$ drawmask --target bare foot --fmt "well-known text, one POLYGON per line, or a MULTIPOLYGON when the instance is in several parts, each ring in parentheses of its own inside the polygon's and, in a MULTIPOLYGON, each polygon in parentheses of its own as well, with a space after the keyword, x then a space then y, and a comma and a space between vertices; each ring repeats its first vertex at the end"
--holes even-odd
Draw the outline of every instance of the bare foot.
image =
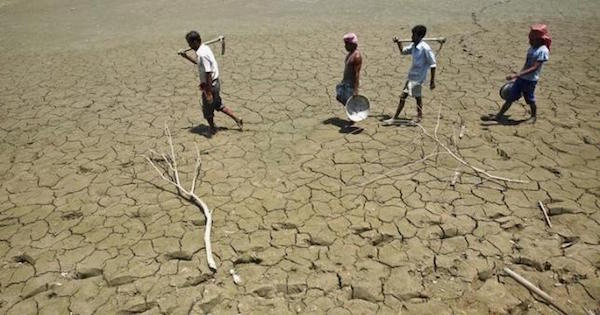
POLYGON ((385 120, 382 121, 382 125, 386 126, 390 126, 395 124, 400 121, 397 117, 395 117, 385 120))

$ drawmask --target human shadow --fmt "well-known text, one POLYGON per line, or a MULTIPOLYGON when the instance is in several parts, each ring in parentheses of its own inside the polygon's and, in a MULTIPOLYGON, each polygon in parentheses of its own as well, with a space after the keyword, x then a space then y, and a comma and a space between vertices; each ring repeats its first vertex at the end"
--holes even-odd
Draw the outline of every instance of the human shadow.
POLYGON ((392 117, 388 114, 369 114, 368 117, 370 117, 378 119, 380 121, 386 120, 391 118, 392 117))
POLYGON ((345 134, 358 134, 362 133, 365 129, 352 125, 355 123, 354 122, 336 117, 332 117, 327 119, 322 122, 325 125, 333 125, 339 128, 339 132, 345 134))
POLYGON ((510 115, 499 117, 501 118, 495 119, 491 119, 492 115, 485 115, 481 117, 481 121, 480 125, 483 127, 498 126, 512 126, 519 125, 524 123, 528 123, 532 120, 528 119, 514 119, 510 118, 510 115))
MULTIPOLYGON (((213 137, 214 135, 211 131, 209 126, 208 125, 200 124, 201 125, 194 126, 190 128, 189 127, 189 132, 203 136, 209 139, 213 137)), ((217 132, 228 130, 230 129, 226 127, 217 127, 217 132)))

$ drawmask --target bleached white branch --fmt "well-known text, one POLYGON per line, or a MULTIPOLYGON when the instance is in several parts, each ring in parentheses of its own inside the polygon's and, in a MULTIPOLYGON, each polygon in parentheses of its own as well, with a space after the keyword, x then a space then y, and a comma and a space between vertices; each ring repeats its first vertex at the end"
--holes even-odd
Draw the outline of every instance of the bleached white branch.
POLYGON ((432 157, 441 154, 443 154, 443 152, 434 152, 423 157, 422 159, 408 163, 405 164, 397 168, 391 170, 373 179, 363 183, 358 186, 365 186, 370 184, 381 179, 388 177, 393 173, 398 171, 406 167, 419 163, 423 162, 432 157))
MULTIPOLYGON (((152 160, 146 156, 145 157, 148 162, 156 171, 162 179, 176 187, 180 196, 187 200, 192 202, 201 208, 206 219, 204 238, 208 265, 211 269, 216 270, 216 264, 214 260, 212 252, 211 239, 212 217, 212 212, 204 201, 195 194, 195 187, 199 174, 199 170, 201 163, 198 147, 196 145, 196 161, 193 179, 190 190, 186 190, 180 182, 179 173, 177 167, 176 157, 171 134, 166 124, 165 129, 168 139, 170 150, 170 156, 166 156, 162 154, 163 159, 172 174, 165 176, 165 172, 160 170, 152 160)), ((156 154, 157 153, 151 150, 152 153, 156 154)))
POLYGON ((543 201, 538 201, 538 203, 542 211, 546 222, 549 227, 552 228, 552 225, 550 219, 548 215, 548 212, 546 208, 542 202, 543 201))
POLYGON ((195 188, 197 177, 199 176, 198 171, 199 173, 200 164, 201 166, 200 153, 197 144, 195 144, 196 154, 196 164, 194 170, 194 175, 192 181, 190 192, 193 193, 195 192, 195 188))
POLYGON ((545 301, 555 307, 561 313, 566 315, 570 313, 568 313, 549 295, 526 279, 509 268, 505 266, 504 270, 506 274, 528 289, 530 291, 534 293, 540 297, 545 301))
POLYGON ((481 174, 489 178, 503 181, 508 182, 526 183, 529 181, 523 180, 515 179, 494 175, 483 169, 473 166, 467 162, 456 153, 452 151, 449 147, 440 140, 437 135, 437 129, 439 125, 441 114, 441 104, 438 113, 436 127, 433 135, 424 127, 418 123, 414 124, 419 127, 423 132, 427 136, 436 142, 440 146, 452 157, 460 163, 476 172, 476 173, 481 174))

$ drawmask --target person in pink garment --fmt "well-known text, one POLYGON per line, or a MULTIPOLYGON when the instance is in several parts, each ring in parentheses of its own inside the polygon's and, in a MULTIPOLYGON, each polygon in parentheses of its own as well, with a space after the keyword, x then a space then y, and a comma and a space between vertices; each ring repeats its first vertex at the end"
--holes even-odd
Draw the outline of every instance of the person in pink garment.
POLYGON ((356 34, 352 33, 346 33, 343 38, 345 48, 348 53, 345 58, 343 77, 342 82, 336 86, 336 98, 344 107, 351 96, 358 95, 359 89, 360 72, 362 65, 362 57, 358 48, 358 42, 356 34))

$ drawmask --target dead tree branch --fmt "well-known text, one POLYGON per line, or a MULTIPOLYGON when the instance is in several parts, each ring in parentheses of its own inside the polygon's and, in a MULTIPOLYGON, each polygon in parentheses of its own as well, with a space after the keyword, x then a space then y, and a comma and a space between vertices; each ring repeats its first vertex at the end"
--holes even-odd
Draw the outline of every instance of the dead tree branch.
POLYGON ((161 157, 168 167, 162 170, 156 165, 152 159, 147 156, 144 156, 148 162, 156 171, 163 180, 173 185, 177 188, 178 194, 185 199, 201 208, 206 219, 204 238, 208 265, 212 270, 216 270, 216 264, 213 257, 211 242, 212 212, 204 201, 195 194, 195 188, 197 180, 200 174, 199 172, 201 164, 200 152, 197 146, 195 146, 196 152, 196 162, 194 170, 193 178, 190 189, 186 190, 181 183, 177 166, 176 157, 171 134, 167 125, 165 123, 165 131, 167 135, 170 149, 170 155, 159 154, 151 150, 151 153, 162 156, 161 157))
POLYGON ((441 103, 438 112, 436 125, 433 136, 425 127, 418 123, 414 124, 419 127, 423 132, 426 136, 433 140, 446 151, 450 156, 463 165, 471 169, 477 173, 489 178, 502 181, 508 182, 527 183, 528 181, 503 177, 491 174, 487 171, 483 169, 473 166, 467 162, 456 153, 449 148, 445 143, 440 140, 437 134, 438 128, 440 123, 441 115, 441 103))

